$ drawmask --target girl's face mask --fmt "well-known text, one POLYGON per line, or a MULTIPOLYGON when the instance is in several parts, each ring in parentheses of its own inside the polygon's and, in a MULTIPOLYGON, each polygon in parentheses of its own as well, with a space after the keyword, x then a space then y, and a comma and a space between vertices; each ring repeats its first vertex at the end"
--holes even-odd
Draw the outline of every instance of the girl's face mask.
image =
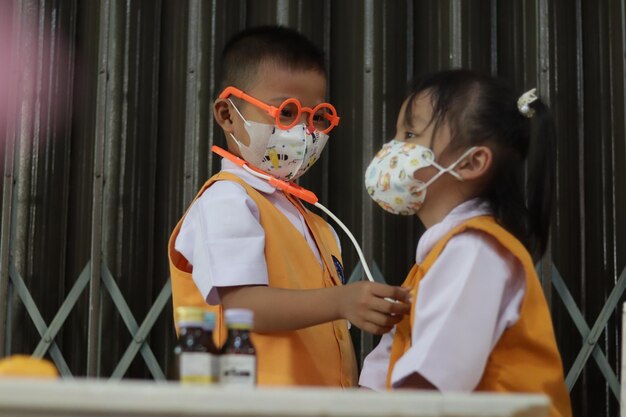
POLYGON ((246 120, 231 100, 231 103, 244 122, 244 127, 249 136, 250 142, 248 146, 244 145, 231 133, 231 136, 239 148, 242 157, 250 164, 266 172, 276 178, 287 181, 292 181, 303 175, 319 158, 328 140, 328 135, 317 131, 310 132, 304 123, 298 124, 287 130, 283 130, 274 125, 255 122, 246 120))
POLYGON ((365 174, 365 185, 369 195, 376 202, 385 210, 394 214, 409 215, 417 214, 425 200, 427 187, 446 172, 452 175, 460 181, 464 180, 459 174, 453 171, 457 164, 470 154, 475 148, 471 148, 461 155, 456 161, 446 168, 438 164, 431 149, 417 144, 404 142, 393 139, 382 147, 368 167, 365 174), (426 182, 420 181, 414 177, 415 171, 430 166, 435 167, 439 172, 426 182))

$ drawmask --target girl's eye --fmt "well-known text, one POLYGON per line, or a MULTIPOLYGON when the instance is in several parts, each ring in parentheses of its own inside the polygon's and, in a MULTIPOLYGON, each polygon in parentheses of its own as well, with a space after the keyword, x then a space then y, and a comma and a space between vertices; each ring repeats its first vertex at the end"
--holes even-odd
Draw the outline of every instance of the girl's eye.
POLYGON ((412 132, 408 131, 406 131, 404 136, 406 140, 407 139, 411 139, 419 137, 418 136, 418 135, 412 132))
POLYGON ((282 110, 281 111, 281 117, 289 118, 292 117, 292 112, 288 110, 284 109, 282 110))

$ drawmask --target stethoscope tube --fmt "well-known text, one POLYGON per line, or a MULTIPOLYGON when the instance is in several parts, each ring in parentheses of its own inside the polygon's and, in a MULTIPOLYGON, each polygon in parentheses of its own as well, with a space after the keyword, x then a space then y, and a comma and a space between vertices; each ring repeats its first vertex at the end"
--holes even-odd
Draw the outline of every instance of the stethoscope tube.
MULTIPOLYGON (((375 282, 372 275, 361 248, 354 236, 345 224, 327 208, 318 202, 314 202, 314 206, 318 208, 328 215, 346 234, 349 238, 352 244, 356 250, 366 276, 369 281, 375 282)), ((252 169, 246 164, 242 166, 247 172, 256 177, 268 181, 272 180, 270 176, 263 174, 252 169)))

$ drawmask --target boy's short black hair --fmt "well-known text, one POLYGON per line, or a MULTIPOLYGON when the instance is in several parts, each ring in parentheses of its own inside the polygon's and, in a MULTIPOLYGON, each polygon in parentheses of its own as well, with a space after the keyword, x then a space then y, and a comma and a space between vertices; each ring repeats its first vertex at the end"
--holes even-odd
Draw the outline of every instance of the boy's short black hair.
POLYGON ((295 30, 281 26, 259 26, 242 31, 233 36, 226 44, 222 53, 222 66, 221 89, 231 85, 245 90, 254 80, 259 67, 263 62, 272 62, 292 70, 311 70, 318 71, 326 77, 326 70, 323 52, 310 40, 295 30))

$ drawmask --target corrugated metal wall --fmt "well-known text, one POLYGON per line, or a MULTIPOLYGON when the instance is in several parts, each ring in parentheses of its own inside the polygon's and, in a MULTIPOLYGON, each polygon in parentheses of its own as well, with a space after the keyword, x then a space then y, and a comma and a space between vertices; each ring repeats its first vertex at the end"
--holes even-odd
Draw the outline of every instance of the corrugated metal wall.
MULTIPOLYGON (((83 271, 85 286, 54 341, 73 375, 111 376, 128 345, 143 341, 132 339, 101 277, 110 271, 132 313, 140 324, 168 279, 166 248, 169 233, 202 182, 216 170, 218 160, 209 154, 209 147, 224 140, 212 121, 210 109, 215 90, 221 48, 229 35, 252 25, 278 23, 299 29, 326 50, 330 72, 330 98, 343 118, 322 159, 302 181, 358 235, 368 258, 375 260, 390 283, 401 283, 412 262, 415 245, 421 230, 416 220, 386 215, 371 203, 362 186, 362 174, 374 152, 393 134, 395 120, 408 81, 421 72, 463 66, 505 76, 521 91, 535 86, 551 104, 559 127, 557 209, 553 224, 552 249, 542 264, 544 286, 551 304, 566 371, 571 367, 584 341, 551 284, 555 270, 563 277, 590 328, 594 324, 626 264, 626 206, 625 91, 626 0, 417 0, 413 1, 347 0, 187 0, 3 0, 0 10, 6 30, 16 42, 10 60, 21 62, 19 80, 10 86, 16 94, 0 98, 16 105, 0 116, 4 174, 0 256, 0 355, 34 351, 41 339, 9 274, 22 277, 45 324, 51 322, 83 271)), ((617 416, 618 403, 592 359, 571 392, 577 416, 617 416)), ((173 336, 169 305, 158 319, 148 341, 164 371, 170 370, 173 336)), ((611 316, 598 341, 613 369, 618 369, 618 315, 611 316)), ((125 376, 146 378, 150 375, 140 355, 125 376)), ((347 239, 342 237, 347 270, 353 269, 356 259, 347 239)), ((371 348, 372 339, 363 336, 363 352, 371 348)))

